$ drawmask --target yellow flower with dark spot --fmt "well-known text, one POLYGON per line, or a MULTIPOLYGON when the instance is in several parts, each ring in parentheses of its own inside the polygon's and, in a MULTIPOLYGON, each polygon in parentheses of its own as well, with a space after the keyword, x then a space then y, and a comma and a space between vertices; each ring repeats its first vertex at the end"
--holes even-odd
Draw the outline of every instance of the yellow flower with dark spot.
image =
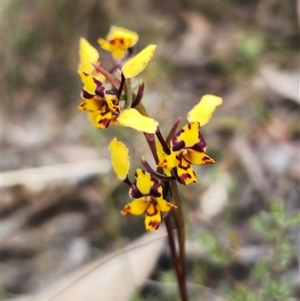
POLYGON ((133 215, 137 215, 146 214, 145 221, 145 226, 147 231, 152 231, 157 230, 160 224, 162 219, 161 212, 168 212, 173 208, 177 208, 176 206, 170 203, 163 199, 162 192, 162 186, 159 181, 150 174, 141 169, 137 169, 135 175, 135 182, 131 186, 129 194, 134 200, 126 205, 124 207, 121 212, 122 215, 132 214, 133 215))
POLYGON ((79 109, 88 111, 88 116, 90 120, 93 125, 100 129, 105 129, 111 124, 115 122, 119 114, 119 102, 116 95, 107 94, 105 91, 105 88, 102 83, 92 76, 79 71, 79 74, 82 80, 83 86, 81 95, 84 101, 79 104, 79 109))
POLYGON ((122 60, 127 54, 129 49, 130 50, 137 42, 139 37, 138 36, 135 32, 119 27, 112 26, 106 38, 106 40, 102 38, 98 38, 98 42, 103 49, 108 51, 111 52, 113 59, 118 60, 122 60))
POLYGON ((169 155, 164 152, 158 138, 156 141, 157 153, 160 161, 158 166, 164 169, 166 175, 170 176, 174 170, 178 179, 182 184, 187 185, 193 182, 197 182, 197 178, 195 172, 192 167, 192 165, 197 165, 212 164, 216 162, 205 153, 206 149, 206 143, 200 132, 200 127, 206 124, 210 119, 216 107, 222 103, 222 98, 212 95, 204 95, 200 100, 198 104, 188 113, 187 118, 189 123, 182 128, 179 132, 175 134, 170 143, 170 153, 169 155))
POLYGON ((139 131, 152 134, 155 133, 159 125, 157 121, 151 118, 141 115, 135 108, 131 108, 121 111, 120 105, 116 95, 106 93, 104 85, 91 75, 86 74, 82 72, 78 72, 83 82, 83 86, 81 95, 84 101, 79 104, 79 109, 88 111, 89 118, 94 126, 100 129, 104 129, 113 124, 129 127, 139 131))
POLYGON ((191 165, 193 164, 198 165, 202 165, 216 162, 205 153, 206 143, 203 137, 200 133, 200 125, 197 121, 186 125, 172 138, 170 147, 171 153, 170 155, 165 155, 164 157, 158 165, 158 166, 166 170, 167 175, 174 167, 181 184, 187 185, 193 182, 197 182, 197 178, 195 173, 191 165))

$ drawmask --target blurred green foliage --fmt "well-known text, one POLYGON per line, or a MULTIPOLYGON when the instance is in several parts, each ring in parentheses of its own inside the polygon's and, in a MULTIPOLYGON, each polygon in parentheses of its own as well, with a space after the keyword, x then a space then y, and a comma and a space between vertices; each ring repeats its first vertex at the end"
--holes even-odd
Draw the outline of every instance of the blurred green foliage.
POLYGON ((284 275, 288 270, 289 266, 296 260, 297 252, 291 236, 291 230, 295 230, 299 229, 300 223, 300 210, 289 216, 283 202, 277 201, 272 201, 269 206, 269 210, 261 212, 258 216, 253 216, 250 220, 250 225, 255 232, 263 239, 268 246, 271 246, 271 250, 262 257, 258 258, 251 270, 249 278, 242 283, 236 283, 232 288, 228 285, 223 285, 223 291, 230 300, 237 301, 282 301, 295 300, 294 284, 283 280, 284 275))

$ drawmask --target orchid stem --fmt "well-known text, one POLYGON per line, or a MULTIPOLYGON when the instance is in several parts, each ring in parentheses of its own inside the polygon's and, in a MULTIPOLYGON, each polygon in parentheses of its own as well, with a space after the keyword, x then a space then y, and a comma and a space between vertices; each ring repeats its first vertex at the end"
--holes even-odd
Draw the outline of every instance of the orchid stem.
POLYGON ((174 212, 175 217, 175 221, 177 230, 179 247, 179 258, 180 268, 178 272, 179 287, 181 295, 182 301, 188 301, 188 298, 186 288, 186 270, 185 265, 186 261, 185 254, 185 234, 183 214, 182 205, 180 201, 177 184, 176 181, 171 181, 171 192, 173 201, 177 208, 174 212))
MULTIPOLYGON (((167 230, 168 236, 168 240, 172 259, 177 278, 181 301, 188 301, 188 298, 186 286, 186 280, 185 257, 185 241, 184 222, 182 209, 180 200, 178 192, 177 183, 174 181, 169 181, 171 188, 171 195, 175 205, 178 207, 174 212, 175 213, 171 212, 164 218, 167 230), (177 229, 179 247, 179 251, 177 252, 174 238, 174 234, 172 224, 172 216, 175 220, 175 224, 177 229)), ((143 133, 149 145, 155 161, 157 165, 159 162, 155 145, 154 134, 143 133)), ((164 151, 168 154, 170 154, 170 150, 161 133, 158 128, 156 135, 159 140, 164 148, 164 151)), ((148 116, 147 112, 144 107, 142 103, 138 103, 140 104, 136 107, 141 114, 145 116, 148 116)))
POLYGON ((125 109, 127 109, 131 108, 132 104, 132 93, 131 80, 129 79, 125 79, 125 84, 126 96, 126 100, 125 109))

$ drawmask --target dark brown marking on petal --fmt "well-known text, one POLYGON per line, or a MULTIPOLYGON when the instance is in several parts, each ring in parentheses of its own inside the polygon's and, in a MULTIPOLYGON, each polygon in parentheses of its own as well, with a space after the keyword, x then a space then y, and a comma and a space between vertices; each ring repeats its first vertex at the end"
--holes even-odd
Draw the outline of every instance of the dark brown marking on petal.
POLYGON ((94 97, 94 95, 92 95, 87 92, 83 89, 82 88, 82 93, 81 94, 82 98, 86 99, 90 99, 94 97))
POLYGON ((136 184, 136 180, 131 186, 130 191, 129 193, 132 198, 140 198, 144 196, 141 192, 137 187, 136 184))
POLYGON ((157 202, 155 200, 156 204, 155 205, 152 199, 152 205, 154 206, 152 206, 154 210, 153 213, 149 213, 149 211, 148 211, 151 206, 148 207, 146 211, 146 215, 151 217, 152 216, 158 215, 157 214, 159 211, 157 206, 157 202))
POLYGON ((159 181, 152 176, 151 175, 151 180, 153 183, 150 189, 150 195, 156 197, 160 197, 161 195, 161 194, 158 190, 161 185, 159 181))
POLYGON ((176 142, 174 143, 173 141, 172 146, 172 151, 178 151, 185 148, 185 142, 183 141, 179 141, 181 142, 176 142))
POLYGON ((183 157, 178 157, 177 155, 177 159, 179 160, 178 168, 179 167, 184 170, 188 170, 190 167, 190 162, 183 157), (188 164, 185 166, 184 167, 183 163, 185 160, 188 164))
POLYGON ((87 103, 83 102, 79 104, 79 106, 82 110, 86 110, 86 104, 87 103))
MULTIPOLYGON (((196 175, 194 171, 191 167, 191 166, 190 162, 183 157, 181 157, 179 162, 178 167, 179 168, 182 170, 186 171, 186 172, 182 174, 179 176, 177 170, 177 175, 180 180, 178 181, 181 183, 185 185, 187 184, 185 184, 188 179, 192 179, 192 176, 190 172, 188 172, 189 168, 190 169, 195 177, 196 177, 196 175)), ((196 182, 195 180, 192 182, 196 182)))
POLYGON ((174 137, 173 137, 171 141, 172 141, 172 151, 178 151, 184 148, 185 148, 185 142, 183 141, 178 141, 178 137, 183 133, 186 131, 183 129, 180 130, 180 131, 176 133, 174 137))
POLYGON ((104 98, 105 94, 105 88, 102 83, 98 80, 94 78, 93 79, 94 83, 96 84, 96 88, 95 93, 96 95, 101 97, 104 98))
POLYGON ((207 145, 207 144, 204 138, 200 133, 199 131, 198 139, 199 139, 197 143, 191 147, 189 148, 193 150, 194 150, 198 152, 204 152, 207 145))
POLYGON ((126 214, 130 214, 131 209, 130 205, 126 205, 125 207, 124 205, 124 209, 123 207, 122 212, 126 214))
POLYGON ((148 227, 154 228, 156 230, 159 228, 160 224, 159 222, 155 221, 149 221, 148 225, 150 226, 148 227))
POLYGON ((109 126, 109 125, 111 121, 111 119, 105 118, 104 119, 100 119, 98 122, 99 125, 103 125, 105 129, 106 128, 109 126))
POLYGON ((204 156, 206 157, 202 157, 204 158, 202 159, 204 163, 205 161, 205 164, 213 164, 214 162, 214 160, 207 156, 204 156))
POLYGON ((155 207, 158 203, 157 200, 155 198, 151 198, 151 202, 155 207))
MULTIPOLYGON (((180 176, 181 183, 185 185, 187 184, 185 184, 186 182, 186 181, 192 178, 191 174, 187 173, 180 176)), ((193 170, 193 174, 196 178, 195 172, 193 170)), ((195 182, 196 182, 196 180, 192 181, 195 182)))
POLYGON ((105 102, 100 108, 99 110, 99 114, 101 117, 99 121, 98 120, 98 124, 100 124, 104 126, 106 128, 108 127, 112 119, 112 117, 109 118, 105 117, 110 111, 108 106, 105 102))

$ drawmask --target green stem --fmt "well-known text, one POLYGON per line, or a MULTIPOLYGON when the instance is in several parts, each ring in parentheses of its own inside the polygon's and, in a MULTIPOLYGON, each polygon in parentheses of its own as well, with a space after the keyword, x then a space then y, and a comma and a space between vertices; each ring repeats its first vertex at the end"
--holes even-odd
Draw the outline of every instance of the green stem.
POLYGON ((133 99, 132 93, 131 80, 129 79, 125 79, 125 84, 126 96, 126 100, 125 109, 127 109, 131 108, 132 102, 132 97, 133 99))

